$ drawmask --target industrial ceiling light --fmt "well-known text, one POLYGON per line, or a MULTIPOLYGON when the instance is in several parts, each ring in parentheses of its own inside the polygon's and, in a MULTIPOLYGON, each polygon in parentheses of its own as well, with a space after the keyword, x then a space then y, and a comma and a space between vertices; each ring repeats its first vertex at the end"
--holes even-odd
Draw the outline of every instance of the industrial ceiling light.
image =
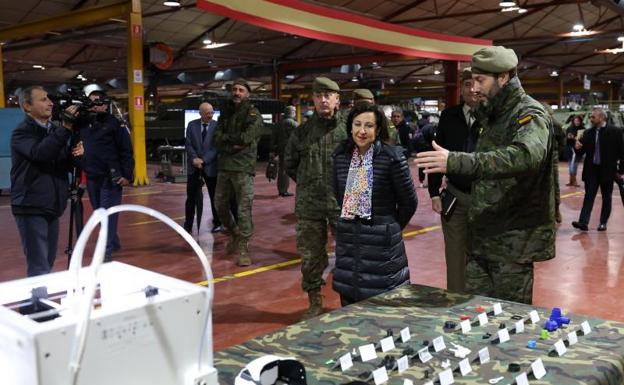
POLYGON ((501 12, 509 12, 516 11, 520 9, 521 8, 513 6, 511 7, 507 7, 502 9, 501 12))
POLYGON ((528 12, 528 10, 524 8, 519 8, 518 11, 518 13, 522 14, 528 12))
POLYGON ((440 71, 436 69, 435 71, 434 69, 434 75, 439 75, 441 72, 440 71))
POLYGON ((551 78, 552 77, 556 77, 559 76, 558 72, 554 70, 550 73, 551 78))
POLYGON ((213 43, 211 39, 205 39, 201 42, 205 45, 209 45, 213 43))
POLYGON ((584 30, 585 30, 584 25, 582 24, 575 24, 573 27, 573 31, 580 32, 584 30))
POLYGON ((358 77, 357 76, 353 76, 351 80, 353 82, 357 82, 358 81, 358 77))
POLYGON ((166 0, 168 1, 164 1, 163 4, 164 6, 173 7, 180 7, 180 1, 172 0, 166 0))
POLYGON ((624 36, 621 36, 617 38, 618 41, 623 42, 624 42, 624 36))
POLYGON ((500 7, 512 7, 516 6, 515 2, 513 1, 501 1, 499 4, 500 7))
POLYGON ((32 66, 33 68, 38 69, 43 69, 41 70, 45 69, 45 67, 41 65, 36 64, 32 66))
POLYGON ((234 44, 230 42, 226 43, 221 43, 211 42, 210 44, 206 44, 202 47, 205 49, 215 49, 227 46, 234 44))

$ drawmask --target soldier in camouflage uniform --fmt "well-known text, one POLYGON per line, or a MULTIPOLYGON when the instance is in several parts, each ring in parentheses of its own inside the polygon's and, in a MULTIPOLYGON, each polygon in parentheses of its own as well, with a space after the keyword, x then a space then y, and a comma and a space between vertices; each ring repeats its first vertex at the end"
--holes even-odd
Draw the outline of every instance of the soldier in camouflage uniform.
POLYGON ((553 166, 553 124, 550 116, 539 103, 525 93, 516 75, 517 57, 512 49, 496 46, 482 49, 473 54, 472 63, 474 90, 482 100, 475 113, 482 126, 475 153, 450 152, 434 144, 434 151, 419 154, 418 165, 427 168, 427 173, 440 172, 474 177, 468 215, 471 258, 467 266, 467 291, 523 303, 532 303, 532 293, 534 262, 547 260, 555 257, 555 179, 557 175, 553 166))
POLYGON ((547 103, 542 103, 546 111, 551 117, 553 124, 553 139, 554 143, 553 148, 553 160, 552 158, 554 176, 555 190, 555 205, 556 209, 555 214, 556 223, 562 223, 562 218, 560 210, 560 186, 558 174, 559 160, 559 155, 565 150, 566 140, 566 132, 562 125, 554 119, 554 113, 551 107, 547 103))
POLYGON ((315 111, 312 117, 296 129, 290 137, 285 152, 286 172, 297 184, 295 211, 297 218, 296 236, 298 252, 302 259, 302 289, 308 293, 309 307, 303 315, 304 320, 319 315, 322 311, 322 301, 320 290, 323 284, 322 273, 328 265, 328 257, 326 249, 328 224, 334 229, 340 211, 332 187, 332 154, 336 147, 348 137, 342 115, 337 112, 340 103, 339 96, 339 87, 334 81, 320 76, 313 81, 313 97, 315 111))
POLYGON ((230 232, 230 239, 227 246, 228 253, 239 252, 238 266, 247 266, 251 264, 251 259, 248 252, 248 243, 253 231, 252 214, 252 208, 254 188, 253 182, 257 153, 257 146, 263 124, 261 114, 248 100, 250 92, 250 86, 244 81, 239 80, 234 82, 232 86, 232 98, 224 107, 218 121, 214 137, 215 144, 219 152, 218 159, 218 173, 215 197, 217 212, 223 224, 230 232), (238 205, 238 223, 230 211, 230 202, 233 195, 238 205))
MULTIPOLYGON (((363 103, 371 104, 375 104, 374 95, 370 90, 366 89, 355 89, 353 92, 353 98, 354 104, 363 103)), ((401 145, 399 134, 397 129, 392 122, 385 115, 388 126, 388 130, 389 138, 385 144, 397 145, 401 145)), ((348 115, 348 111, 347 113, 344 115, 348 115)))
POLYGON ((278 155, 277 156, 279 160, 278 167, 277 185, 278 189, 278 195, 282 197, 288 197, 294 195, 288 192, 289 180, 286 170, 284 156, 285 148, 289 138, 293 131, 297 128, 298 124, 295 118, 296 114, 296 110, 294 106, 287 106, 284 113, 284 119, 277 126, 273 136, 272 150, 273 152, 272 156, 278 155))

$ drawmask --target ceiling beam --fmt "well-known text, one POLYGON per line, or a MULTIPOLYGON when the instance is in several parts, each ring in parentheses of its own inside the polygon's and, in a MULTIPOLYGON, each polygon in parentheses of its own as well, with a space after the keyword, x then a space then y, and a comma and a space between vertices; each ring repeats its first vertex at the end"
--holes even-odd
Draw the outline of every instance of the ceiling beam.
POLYGON ((398 16, 425 2, 427 0, 416 0, 387 15, 380 20, 385 21, 389 21, 398 16))
POLYGON ((474 36, 475 38, 480 38, 504 27, 511 25, 517 21, 518 21, 534 14, 541 11, 544 8, 534 8, 527 12, 519 15, 511 19, 504 20, 504 21, 474 36))
POLYGON ((350 55, 346 56, 325 58, 321 59, 317 58, 313 60, 303 61, 296 61, 285 63, 281 63, 279 66, 279 70, 283 72, 293 70, 309 68, 315 68, 337 66, 348 64, 365 64, 375 62, 413 61, 415 57, 396 54, 380 54, 378 55, 354 56, 350 55))
POLYGON ((422 65, 424 66, 420 66, 413 70, 401 76, 398 81, 399 83, 403 81, 419 71, 428 67, 430 66, 428 65, 422 65))
MULTIPOLYGON (((531 55, 544 49, 552 46, 564 41, 567 37, 563 37, 558 39, 554 42, 549 42, 542 45, 523 54, 523 58, 531 57, 531 55)), ((596 23, 588 28, 589 30, 593 30, 601 26, 613 22, 621 17, 618 15, 597 23, 596 23)))
POLYGON ((178 60, 185 55, 192 45, 201 40, 208 34, 214 31, 223 25, 230 20, 227 16, 213 25, 205 31, 189 41, 181 48, 175 56, 173 61, 174 63, 178 60))
POLYGON ((124 18, 130 13, 131 7, 131 1, 126 0, 121 2, 88 8, 25 23, 21 23, 0 29, 0 41, 4 41, 43 34, 47 32, 58 30, 66 30, 75 27, 84 26, 112 18, 124 18))
POLYGON ((622 62, 613 65, 594 74, 595 76, 599 76, 604 74, 609 75, 609 73, 608 72, 614 69, 624 66, 624 62, 622 62))
MULTIPOLYGON (((423 17, 400 20, 393 22, 398 24, 413 23, 436 20, 452 18, 459 18, 471 16, 494 13, 501 13, 501 7, 493 8, 462 12, 432 16, 423 17)), ((553 0, 548 2, 522 5, 524 9, 540 9, 551 6, 569 4, 586 3, 592 0, 553 0)))

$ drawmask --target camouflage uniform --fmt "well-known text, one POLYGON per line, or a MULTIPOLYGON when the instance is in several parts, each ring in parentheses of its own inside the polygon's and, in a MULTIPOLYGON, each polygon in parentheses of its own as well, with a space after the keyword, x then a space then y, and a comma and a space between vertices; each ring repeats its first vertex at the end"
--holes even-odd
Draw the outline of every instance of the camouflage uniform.
POLYGON ((482 127, 474 154, 450 152, 446 168, 449 174, 470 175, 475 179, 472 186, 471 204, 468 213, 468 221, 470 229, 470 247, 472 258, 467 267, 467 292, 483 294, 518 302, 531 303, 533 280, 533 262, 547 260, 555 257, 555 176, 553 165, 553 154, 552 121, 543 106, 525 93, 517 77, 512 77, 506 86, 490 99, 488 105, 480 105, 476 112, 482 127))
POLYGON ((298 124, 294 118, 284 118, 280 124, 276 128, 273 139, 273 152, 278 155, 279 159, 277 180, 278 192, 281 195, 288 193, 289 181, 286 171, 284 156, 286 145, 291 134, 297 128, 298 124))
POLYGON ((297 250, 302 258, 302 289, 308 292, 319 290, 324 283, 322 276, 324 270, 328 265, 328 258, 326 250, 328 224, 334 229, 339 213, 339 208, 334 195, 332 185, 332 153, 338 145, 347 138, 343 114, 335 114, 334 117, 325 119, 315 113, 311 118, 296 129, 290 137, 285 152, 285 160, 287 173, 297 184, 295 211, 298 220, 296 229, 297 245, 297 250))
POLYGON ((257 155, 257 145, 263 124, 260 112, 247 100, 243 100, 237 107, 232 101, 228 102, 219 118, 214 137, 215 145, 219 151, 218 160, 218 172, 215 198, 218 215, 224 225, 231 233, 232 238, 228 247, 229 251, 239 251, 242 258, 248 258, 248 243, 253 231, 252 214, 253 192, 253 180, 257 155), (238 205, 238 222, 236 222, 230 210, 230 202, 233 195, 238 205), (237 150, 232 147, 236 145, 244 146, 244 148, 237 150))

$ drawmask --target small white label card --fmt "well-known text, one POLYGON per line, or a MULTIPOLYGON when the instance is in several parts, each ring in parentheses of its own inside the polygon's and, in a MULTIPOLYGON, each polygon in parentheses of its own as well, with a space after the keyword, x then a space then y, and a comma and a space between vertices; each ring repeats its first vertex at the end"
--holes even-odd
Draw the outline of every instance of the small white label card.
POLYGON ((440 336, 433 339, 433 343, 434 351, 437 352, 444 350, 446 348, 443 336, 440 336))
POLYGON ((459 362, 459 368, 462 376, 464 376, 471 372, 472 370, 468 357, 459 362))
POLYGON ((581 324, 582 330, 585 336, 591 332, 591 328, 589 322, 586 320, 581 324))
POLYGON ((500 303, 496 303, 493 305, 493 309, 494 315, 497 315, 502 313, 502 307, 500 303))
POLYGON ((418 353, 420 359, 422 363, 426 363, 427 362, 433 358, 431 354, 429 352, 427 347, 424 348, 419 350, 418 353))
POLYGON ((374 359, 377 358, 377 355, 374 344, 367 344, 369 345, 360 346, 359 349, 360 355, 363 363, 374 359))
POLYGON ((524 322, 525 321, 521 319, 515 323, 515 330, 516 334, 518 334, 524 332, 524 326, 525 328, 524 322))
POLYGON ((559 356, 563 356, 566 353, 567 349, 562 339, 559 339, 554 345, 555 349, 559 356))
POLYGON ((398 372, 399 374, 403 372, 408 369, 409 365, 409 360, 408 356, 404 355, 397 360, 398 368, 398 372))
MULTIPOLYGON (((404 379, 403 385, 414 385, 413 381, 408 379, 404 379)), ((430 382, 427 384, 429 384, 433 385, 434 384, 430 382)))
POLYGON ((488 322, 488 318, 486 313, 484 311, 482 314, 481 312, 478 316, 479 325, 482 326, 486 325, 488 322))
POLYGON ((478 353, 479 355, 480 364, 482 364, 482 365, 490 361, 490 356, 488 347, 483 347, 485 348, 480 349, 478 353))
POLYGON ((374 383, 378 385, 382 384, 388 381, 388 376, 387 371, 385 366, 383 366, 371 372, 373 373, 374 383))
POLYGON ((352 357, 350 351, 339 358, 340 365, 343 372, 347 370, 353 366, 352 357))
POLYGON ((515 380, 517 385, 529 385, 527 374, 524 372, 517 376, 516 376, 515 380))
POLYGON ((536 359, 531 365, 532 371, 533 369, 533 374, 537 380, 541 379, 546 373, 546 370, 542 361, 541 358, 536 359))
POLYGON ((394 341, 392 336, 388 336, 380 341, 382 352, 386 352, 395 348, 395 346, 394 341))
POLYGON ((574 331, 569 333, 568 334, 568 340, 570 347, 578 342, 578 337, 576 331, 574 331))
POLYGON ((532 310, 529 314, 530 319, 533 324, 534 324, 538 323, 540 319, 539 315, 536 310, 532 310))
POLYGON ((506 329, 500 329, 498 332, 499 342, 502 343, 509 341, 510 339, 509 331, 505 328, 506 329))
POLYGON ((440 385, 449 385, 454 383, 453 370, 449 368, 443 371, 439 374, 440 385))
POLYGON ((405 343, 411 339, 411 335, 410 332, 409 327, 406 327, 402 329, 401 328, 400 335, 403 343, 405 343))
POLYGON ((470 332, 471 328, 471 323, 469 319, 467 319, 465 320, 460 322, 461 330, 463 334, 470 332))

